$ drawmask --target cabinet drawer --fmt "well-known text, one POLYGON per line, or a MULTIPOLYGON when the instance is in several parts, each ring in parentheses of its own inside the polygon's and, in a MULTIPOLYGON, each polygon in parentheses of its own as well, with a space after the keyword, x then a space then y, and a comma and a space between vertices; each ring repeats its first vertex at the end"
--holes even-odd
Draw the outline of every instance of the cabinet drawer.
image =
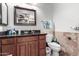
POLYGON ((45 48, 46 46, 46 41, 44 40, 39 40, 39 48, 45 48))
POLYGON ((15 38, 10 38, 6 39, 2 39, 2 44, 14 44, 15 42, 15 38))
POLYGON ((44 39, 42 40, 46 39, 46 36, 45 35, 41 35, 40 37, 39 35, 39 39, 44 39))
POLYGON ((18 43, 23 42, 36 40, 39 38, 36 36, 32 36, 34 37, 17 37, 17 42, 20 42, 18 43))
POLYGON ((46 56, 46 50, 44 49, 40 49, 39 54, 39 56, 46 56))

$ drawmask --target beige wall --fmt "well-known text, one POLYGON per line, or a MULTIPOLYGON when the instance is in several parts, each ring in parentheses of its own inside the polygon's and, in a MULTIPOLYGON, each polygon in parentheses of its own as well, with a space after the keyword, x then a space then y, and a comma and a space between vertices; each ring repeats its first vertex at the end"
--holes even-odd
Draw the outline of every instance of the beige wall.
POLYGON ((53 19, 55 23, 56 29, 56 31, 69 32, 76 32, 70 27, 79 26, 79 3, 57 3, 53 4, 53 7, 54 5, 53 10, 54 8, 53 13, 54 11, 53 15, 53 19))

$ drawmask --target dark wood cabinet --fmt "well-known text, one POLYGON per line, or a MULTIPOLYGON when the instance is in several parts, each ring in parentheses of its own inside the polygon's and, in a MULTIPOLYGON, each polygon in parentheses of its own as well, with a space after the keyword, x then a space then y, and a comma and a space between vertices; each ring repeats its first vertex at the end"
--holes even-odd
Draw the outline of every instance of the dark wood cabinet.
POLYGON ((15 56, 16 54, 16 47, 15 49, 16 46, 12 44, 8 44, 10 45, 2 45, 2 53, 3 57, 6 53, 6 55, 11 55, 15 56))
POLYGON ((28 43, 21 43, 17 44, 17 56, 29 56, 29 52, 28 43))
POLYGON ((45 56, 46 54, 46 45, 45 34, 41 34, 39 35, 33 35, 19 36, 7 37, 1 38, 1 42, 0 40, 1 44, 0 45, 1 49, 0 47, 0 53, 3 55, 4 54, 16 56, 45 56))
POLYGON ((0 57, 1 55, 1 47, 2 49, 1 43, 1 39, 0 42, 0 57))
POLYGON ((1 54, 4 55, 11 55, 15 56, 16 54, 16 43, 15 45, 16 38, 14 37, 10 38, 2 38, 1 43, 1 54))
POLYGON ((38 56, 38 42, 36 41, 31 41, 33 42, 29 42, 29 56, 38 56))
POLYGON ((45 41, 46 37, 45 35, 40 35, 39 38, 38 42, 39 41, 38 45, 39 43, 39 48, 38 46, 39 51, 37 52, 39 52, 39 56, 45 56, 46 54, 46 39, 45 41))
POLYGON ((40 51, 39 49, 39 56, 46 56, 46 50, 45 49, 41 49, 40 51))
POLYGON ((30 56, 34 56, 38 55, 38 36, 33 36, 29 37, 19 37, 21 38, 17 37, 17 55, 22 56, 27 56, 25 55, 30 56))
POLYGON ((1 55, 1 48, 2 48, 0 43, 0 57, 1 55))

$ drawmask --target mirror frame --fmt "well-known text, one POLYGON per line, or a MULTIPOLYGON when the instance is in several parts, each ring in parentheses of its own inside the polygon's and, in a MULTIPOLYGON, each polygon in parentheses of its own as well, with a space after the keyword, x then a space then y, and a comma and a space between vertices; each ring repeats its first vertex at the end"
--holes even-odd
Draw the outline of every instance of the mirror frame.
POLYGON ((6 20, 7 22, 6 23, 2 23, 3 19, 3 15, 1 14, 5 11, 2 10, 2 5, 3 3, 1 3, 0 2, 0 7, 1 11, 0 9, 1 16, 0 21, 0 25, 5 26, 9 25, 8 24, 8 7, 7 3, 4 3, 5 5, 6 7, 6 20))

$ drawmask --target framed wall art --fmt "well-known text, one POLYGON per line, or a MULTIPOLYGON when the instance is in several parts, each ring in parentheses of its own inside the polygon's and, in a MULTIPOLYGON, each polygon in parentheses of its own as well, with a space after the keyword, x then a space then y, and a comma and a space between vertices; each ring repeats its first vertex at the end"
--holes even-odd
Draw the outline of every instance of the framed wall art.
POLYGON ((30 9, 25 8, 21 7, 14 6, 14 25, 36 25, 36 10, 30 9))

